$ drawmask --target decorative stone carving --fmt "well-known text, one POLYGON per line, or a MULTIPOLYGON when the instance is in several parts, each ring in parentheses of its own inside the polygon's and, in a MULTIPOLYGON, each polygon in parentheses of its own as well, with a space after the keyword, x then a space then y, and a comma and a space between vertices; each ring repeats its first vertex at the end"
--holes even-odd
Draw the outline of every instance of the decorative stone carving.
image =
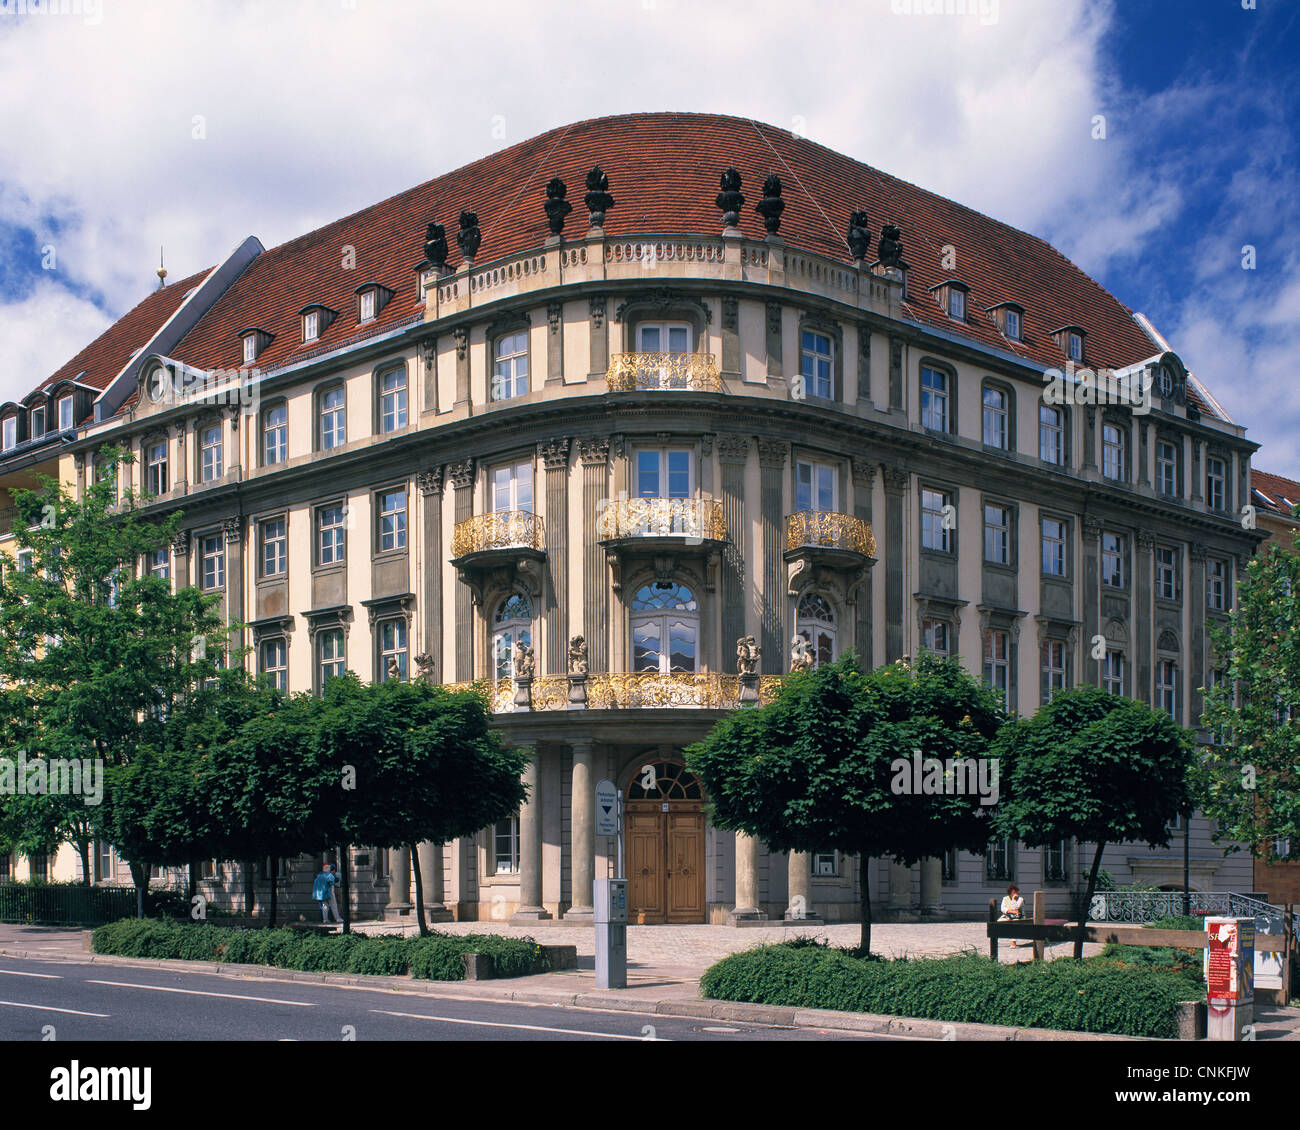
POLYGON ((475 469, 475 460, 471 457, 462 461, 448 465, 447 472, 451 479, 454 488, 459 489, 469 488, 473 485, 475 469))
POLYGON ((740 190, 742 183, 741 174, 735 169, 730 167, 721 174, 720 183, 722 190, 715 199, 716 206, 723 211, 724 228, 737 228, 739 220, 739 212, 743 208, 745 199, 740 190))
POLYGON ((607 464, 609 458, 610 444, 608 438, 582 438, 577 441, 580 461, 585 465, 602 465, 607 464))
POLYGON ((717 443, 720 462, 745 464, 748 456, 750 441, 748 436, 722 433, 718 435, 717 443))
POLYGON ((706 324, 711 323, 712 313, 711 307, 700 298, 667 288, 660 288, 638 295, 619 304, 615 313, 615 321, 622 323, 628 310, 633 307, 639 308, 650 307, 653 311, 661 313, 674 307, 693 306, 703 314, 706 324))
POLYGON ((877 464, 863 456, 852 456, 851 461, 851 471, 854 483, 869 490, 873 487, 877 464))
POLYGON ((431 684, 435 682, 435 659, 430 653, 424 652, 414 657, 419 679, 424 682, 431 684))
POLYGON ((439 466, 429 470, 417 473, 417 484, 423 495, 428 496, 441 494, 444 485, 445 467, 439 466))
POLYGON ((589 299, 589 312, 592 328, 598 330, 603 328, 606 310, 606 296, 594 296, 589 299))
POLYGON ((532 679, 535 669, 535 659, 533 650, 531 646, 520 641, 516 643, 514 653, 514 669, 516 680, 532 679))
POLYGON ((756 642, 756 638, 752 635, 741 637, 737 641, 737 671, 741 676, 758 674, 758 665, 761 654, 761 649, 756 642))
POLYGON ((911 476, 909 471, 902 468, 886 466, 883 470, 884 485, 887 493, 902 493, 906 491, 910 483, 911 476))
POLYGON ((861 261, 865 259, 870 250, 871 238, 871 232, 868 226, 868 216, 866 212, 859 210, 850 213, 847 240, 854 260, 861 261))
POLYGON ((190 532, 182 529, 177 531, 174 535, 171 542, 171 552, 175 555, 185 555, 189 553, 190 545, 190 532))
POLYGON ((781 441, 759 438, 757 442, 760 465, 766 468, 783 468, 790 452, 790 444, 781 441))
POLYGON ((456 347, 458 361, 466 360, 468 344, 468 328, 463 326, 459 326, 453 329, 453 335, 456 347))
POLYGON ((560 332, 562 326, 563 304, 559 301, 547 303, 547 314, 549 327, 552 334, 556 334, 560 332))
POLYGON ((445 229, 443 225, 436 223, 430 223, 427 228, 424 249, 426 258, 431 266, 440 272, 445 269, 447 256, 449 250, 445 235, 445 229))
POLYGON ((782 305, 778 302, 768 302, 766 306, 767 324, 767 331, 770 336, 779 336, 782 328, 782 305))
POLYGON ((701 455, 706 458, 710 457, 713 452, 713 445, 715 437, 712 433, 705 433, 700 437, 701 455))
POLYGON ((800 672, 810 670, 812 666, 812 654, 807 641, 801 634, 795 634, 792 639, 791 644, 790 667, 791 672, 800 672))
POLYGON ((902 260, 903 250, 900 228, 894 224, 884 224, 881 230, 881 236, 877 249, 878 257, 881 265, 888 267, 900 267, 904 264, 902 260))
POLYGON ((546 187, 546 198, 543 207, 550 230, 554 235, 561 235, 567 215, 572 211, 572 204, 566 200, 567 189, 564 181, 558 178, 551 178, 546 187))
POLYGON ((568 464, 568 457, 571 440, 567 437, 556 437, 538 444, 538 452, 547 470, 560 470, 566 468, 568 464))
POLYGON ((478 224, 477 213, 462 211, 459 217, 459 230, 456 237, 458 244, 467 263, 471 265, 481 244, 481 234, 478 224))
POLYGON ((396 658, 391 657, 386 661, 385 668, 385 679, 389 681, 398 680, 401 678, 400 666, 396 658))
POLYGON ((243 522, 241 517, 235 516, 224 520, 223 525, 223 530, 225 535, 225 539, 228 544, 236 544, 240 542, 242 535, 243 522))
POLYGON ((584 637, 580 635, 571 638, 568 653, 568 668, 570 674, 586 676, 588 672, 588 648, 584 637))
POLYGON ((722 297, 722 326, 725 331, 734 332, 738 331, 738 300, 733 294, 722 297))
POLYGON ((1189 547, 1189 558, 1192 563, 1199 566, 1203 566, 1207 558, 1207 551, 1205 545, 1196 542, 1189 547))
POLYGON ((419 344, 419 348, 427 372, 432 373, 436 363, 436 357, 437 335, 431 335, 422 339, 419 344))
POLYGON ((1082 519, 1082 528, 1085 539, 1094 540, 1099 538, 1103 528, 1103 524, 1099 518, 1093 515, 1084 515, 1082 519))
POLYGON ((769 174, 763 184, 763 197, 755 207, 755 211, 762 216, 767 231, 774 234, 779 231, 781 215, 785 207, 785 202, 782 197, 782 182, 777 174, 769 174))
POLYGON ((609 183, 608 177, 599 166, 594 166, 586 176, 586 185, 587 191, 584 197, 584 202, 589 210, 589 223, 592 228, 603 228, 606 212, 615 205, 615 199, 608 193, 609 183))
POLYGON ((1154 535, 1149 531, 1144 529, 1140 529, 1136 532, 1135 539, 1136 545, 1139 551, 1145 554, 1150 554, 1154 548, 1155 540, 1154 535))

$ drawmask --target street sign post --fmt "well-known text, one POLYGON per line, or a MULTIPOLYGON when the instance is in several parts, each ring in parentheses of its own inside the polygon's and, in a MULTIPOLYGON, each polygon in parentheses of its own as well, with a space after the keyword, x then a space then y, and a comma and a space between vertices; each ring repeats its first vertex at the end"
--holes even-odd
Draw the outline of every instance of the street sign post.
POLYGON ((616 876, 593 881, 594 922, 596 934, 596 987, 601 988, 626 988, 627 881, 623 876, 623 815, 621 791, 609 779, 603 779, 595 786, 595 831, 597 835, 616 837, 616 876))
POLYGON ((603 778, 595 787, 595 834, 602 836, 617 836, 619 832, 618 791, 613 782, 603 778))

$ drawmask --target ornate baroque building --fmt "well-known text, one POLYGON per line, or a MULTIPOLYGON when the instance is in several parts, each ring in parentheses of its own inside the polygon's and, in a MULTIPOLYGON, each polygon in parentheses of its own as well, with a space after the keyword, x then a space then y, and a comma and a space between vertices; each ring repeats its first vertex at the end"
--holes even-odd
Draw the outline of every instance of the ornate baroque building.
MULTIPOLYGON (((1236 578, 1257 537, 1240 523, 1254 447, 1152 327, 1040 240, 779 129, 713 115, 644 114, 582 122, 511 147, 272 250, 249 238, 220 266, 159 290, 19 404, 4 405, 0 486, 46 467, 83 486, 107 443, 134 451, 133 486, 184 514, 185 534, 140 565, 221 595, 258 672, 296 692, 349 668, 370 679, 493 680, 496 725, 529 753, 532 799, 515 818, 439 850, 421 848, 427 890, 457 918, 590 921, 592 876, 611 873, 614 842, 593 835, 593 784, 606 776, 625 791, 633 920, 688 923, 812 917, 853 920, 861 867, 869 867, 881 914, 978 913, 1010 880, 1064 894, 1079 884, 1079 844, 1030 849, 1009 842, 909 868, 822 851, 788 857, 710 826, 681 752, 726 713, 766 697, 791 664, 819 663, 851 647, 874 666, 930 649, 959 657, 1027 714, 1058 688, 1087 682, 1158 704, 1191 726, 1216 667, 1205 625, 1230 610, 1236 578), (1084 375, 1047 392, 1046 369, 1114 371, 1108 403, 1084 375), (1147 383, 1150 397, 1137 410, 1118 393, 1147 383)), ((360 849, 356 883, 362 908, 409 912, 407 854, 360 849)), ((1104 864, 1121 881, 1181 884, 1182 851, 1178 832, 1168 850, 1113 846, 1104 864)), ((1194 887, 1247 889, 1250 861, 1223 857, 1198 817, 1191 826, 1194 887)), ((299 860, 289 880, 305 902, 312 863, 299 860)), ((236 876, 216 864, 207 883, 219 894, 236 876)))

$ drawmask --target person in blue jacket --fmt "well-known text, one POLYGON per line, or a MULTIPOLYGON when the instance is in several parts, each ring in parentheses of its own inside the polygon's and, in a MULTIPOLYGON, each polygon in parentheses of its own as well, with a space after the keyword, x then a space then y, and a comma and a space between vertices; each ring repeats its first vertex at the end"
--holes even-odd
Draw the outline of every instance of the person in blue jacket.
POLYGON ((329 915, 333 913, 335 921, 341 922, 334 896, 334 888, 338 881, 338 876, 333 872, 331 863, 325 862, 320 873, 315 878, 313 888, 313 898, 320 903, 323 924, 328 924, 330 920, 329 915))

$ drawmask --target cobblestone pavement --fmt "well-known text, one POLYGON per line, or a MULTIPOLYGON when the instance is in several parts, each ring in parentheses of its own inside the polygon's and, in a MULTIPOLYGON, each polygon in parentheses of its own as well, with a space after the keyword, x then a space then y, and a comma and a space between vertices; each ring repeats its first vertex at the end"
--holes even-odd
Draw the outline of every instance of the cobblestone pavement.
MULTIPOLYGON (((699 973, 730 953, 803 935, 825 938, 835 946, 855 946, 861 937, 859 924, 840 924, 815 927, 765 927, 737 928, 722 926, 629 926, 628 931, 628 966, 650 967, 683 975, 699 973)), ((872 930, 872 951, 884 956, 940 956, 972 949, 987 954, 986 925, 982 921, 914 924, 875 924, 872 930)), ((579 958, 594 956, 594 929, 590 927, 511 926, 501 921, 437 923, 436 930, 452 933, 491 933, 514 937, 530 936, 544 944, 576 945, 579 958)), ((1000 959, 1006 963, 1030 960, 1031 950, 1027 943, 1014 949, 1004 942, 1000 947, 1000 959)), ((367 924, 357 927, 367 933, 414 932, 414 926, 404 928, 381 924, 367 924)), ((1048 948, 1048 957, 1068 955, 1073 947, 1065 942, 1048 948)), ((1100 952, 1101 945, 1089 943, 1083 948, 1087 957, 1100 952)))

